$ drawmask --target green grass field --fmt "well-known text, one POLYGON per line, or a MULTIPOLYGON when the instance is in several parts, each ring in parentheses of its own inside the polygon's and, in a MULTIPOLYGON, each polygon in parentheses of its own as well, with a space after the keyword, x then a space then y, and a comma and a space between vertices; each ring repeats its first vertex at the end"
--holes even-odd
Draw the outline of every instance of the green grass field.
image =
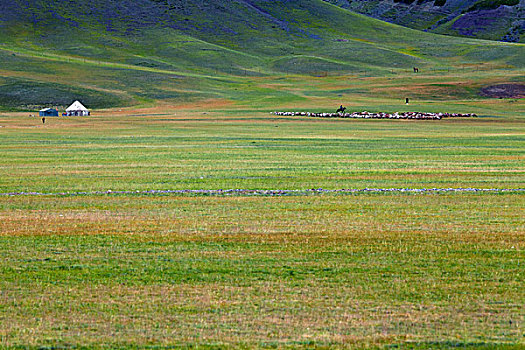
POLYGON ((288 197, 148 197, 16 198, 2 199, 1 242, 2 346, 28 345, 73 347, 79 345, 101 347, 172 346, 299 347, 321 346, 354 347, 394 345, 419 345, 423 348, 450 346, 492 348, 506 344, 523 345, 523 199, 523 195, 379 195, 288 197))
MULTIPOLYGON (((486 187, 517 188, 523 185, 523 118, 483 117, 467 120, 445 120, 434 122, 355 120, 320 120, 296 117, 282 118, 263 112, 241 110, 187 110, 171 111, 167 108, 159 108, 154 112, 139 112, 115 116, 109 112, 89 118, 49 118, 44 126, 38 117, 31 118, 24 115, 14 118, 7 114, 0 118, 2 133, 0 168, 0 192, 25 191, 53 192, 64 191, 211 189, 280 189, 392 187, 486 187)), ((505 101, 508 106, 519 108, 523 103, 511 104, 505 101)), ((447 108, 443 105, 429 109, 447 108)))
MULTIPOLYGON (((525 197, 519 193, 303 195, 274 197, 173 195, 0 196, 0 306, 0 347, 152 347, 236 347, 437 348, 516 349, 524 347, 524 273, 525 197)), ((177 189, 267 189, 432 187, 522 188, 524 183, 524 117, 522 100, 468 99, 460 100, 426 99, 407 106, 393 98, 358 95, 347 105, 354 110, 411 110, 477 112, 480 118, 436 121, 325 120, 271 116, 268 100, 252 107, 229 100, 210 100, 194 104, 95 111, 90 118, 48 118, 46 125, 24 113, 3 113, 0 117, 0 192, 27 191, 54 192, 71 191, 177 189)), ((328 109, 338 99, 318 95, 317 91, 346 90, 357 84, 344 78, 307 79, 295 78, 260 82, 251 86, 283 84, 279 94, 310 95, 298 104, 281 102, 282 109, 328 109)), ((375 77, 356 80, 364 92, 387 84, 404 86, 404 82, 375 77)), ((421 84, 464 79, 451 77, 421 78, 421 84)))
POLYGON ((6 2, 0 19, 0 67, 0 349, 148 348, 278 348, 525 349, 525 192, 323 193, 304 192, 278 196, 143 193, 152 190, 280 190, 394 188, 525 188, 525 101, 518 98, 489 98, 480 93, 484 87, 500 84, 525 84, 524 44, 510 44, 433 35, 379 22, 319 1, 187 1, 164 17, 162 0, 148 8, 113 8, 114 1, 35 1, 17 12, 6 2), (273 111, 334 111, 341 103, 351 111, 390 112, 408 111, 474 113, 479 117, 433 121, 316 119, 272 116, 273 111), (46 118, 27 116, 45 106, 66 106, 77 98, 93 111, 90 117, 46 118), (14 192, 40 192, 48 195, 5 195, 14 192), (74 17, 78 6, 83 14, 89 6, 91 16, 74 17), (153 12, 161 25, 145 15, 153 12))

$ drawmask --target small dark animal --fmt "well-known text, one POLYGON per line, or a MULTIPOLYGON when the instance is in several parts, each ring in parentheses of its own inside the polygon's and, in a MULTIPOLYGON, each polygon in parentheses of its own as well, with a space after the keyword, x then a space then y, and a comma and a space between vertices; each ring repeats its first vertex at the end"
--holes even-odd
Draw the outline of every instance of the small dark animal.
POLYGON ((419 73, 419 68, 415 67, 413 69, 414 73, 419 73))
POLYGON ((346 107, 343 107, 342 105, 337 109, 336 113, 344 113, 346 109, 346 107))

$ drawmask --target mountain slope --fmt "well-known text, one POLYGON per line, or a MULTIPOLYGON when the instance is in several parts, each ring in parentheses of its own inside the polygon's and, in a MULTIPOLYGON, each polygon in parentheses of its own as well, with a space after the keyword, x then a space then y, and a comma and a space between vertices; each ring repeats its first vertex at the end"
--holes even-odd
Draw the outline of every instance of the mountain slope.
POLYGON ((452 39, 443 39, 389 25, 327 5, 320 1, 282 0, 269 2, 260 0, 210 1, 199 0, 183 1, 153 0, 94 1, 58 0, 51 3, 41 0, 19 1, 3 4, 0 20, 2 37, 5 44, 32 49, 49 49, 65 54, 87 57, 121 60, 128 63, 137 64, 130 57, 137 57, 141 54, 166 59, 168 65, 175 59, 190 65, 196 62, 195 51, 202 51, 203 59, 199 66, 218 53, 236 56, 234 61, 244 60, 242 67, 261 64, 260 59, 277 56, 303 54, 345 59, 348 63, 361 57, 351 57, 341 51, 351 48, 369 48, 370 56, 360 60, 379 66, 406 63, 410 67, 413 55, 404 53, 409 45, 418 52, 417 56, 438 57, 457 54, 456 45, 464 42, 452 39), (394 56, 382 62, 374 61, 373 50, 384 54, 384 50, 391 51, 394 56))
POLYGON ((484 39, 508 41, 512 42, 525 41, 525 0, 497 0, 493 1, 485 0, 324 0, 338 6, 383 20, 412 28, 443 34, 474 37, 484 39))
POLYGON ((96 97, 94 106, 100 107, 162 99, 185 100, 195 98, 227 97, 248 99, 272 92, 256 89, 241 96, 237 89, 241 83, 245 92, 251 81, 247 78, 293 74, 317 75, 326 73, 343 74, 366 72, 370 74, 386 74, 396 70, 407 70, 415 66, 432 69, 468 64, 488 64, 504 67, 523 67, 523 46, 439 36, 397 26, 351 12, 319 0, 266 1, 262 0, 207 1, 201 0, 135 0, 110 1, 94 0, 88 3, 80 0, 18 1, 2 2, 0 14, 0 83, 16 91, 16 87, 38 86, 40 93, 34 91, 0 99, 4 106, 23 106, 52 103, 49 91, 59 84, 66 97, 69 89, 84 89, 87 95, 96 97), (43 96, 40 100, 26 96, 43 96))

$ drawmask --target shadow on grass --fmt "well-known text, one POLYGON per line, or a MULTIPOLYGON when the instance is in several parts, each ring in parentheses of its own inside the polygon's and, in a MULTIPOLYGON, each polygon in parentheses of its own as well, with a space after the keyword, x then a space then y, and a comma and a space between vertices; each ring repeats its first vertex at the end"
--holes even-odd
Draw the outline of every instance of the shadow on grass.
POLYGON ((524 349, 524 346, 519 344, 488 343, 482 342, 477 343, 473 342, 449 341, 437 341, 435 342, 424 342, 410 343, 396 344, 388 345, 383 348, 388 349, 408 349, 412 350, 433 349, 453 349, 486 350, 498 349, 499 350, 513 350, 524 349))

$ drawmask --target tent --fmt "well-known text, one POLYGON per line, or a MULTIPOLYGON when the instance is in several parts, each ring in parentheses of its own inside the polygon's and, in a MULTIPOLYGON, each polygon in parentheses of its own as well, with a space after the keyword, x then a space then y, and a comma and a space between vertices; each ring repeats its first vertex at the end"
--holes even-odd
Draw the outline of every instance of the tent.
POLYGON ((69 116, 89 116, 90 114, 89 110, 78 101, 75 101, 73 104, 66 109, 66 115, 69 116))
POLYGON ((44 108, 39 111, 39 116, 43 117, 48 116, 59 116, 58 110, 53 108, 44 108))

